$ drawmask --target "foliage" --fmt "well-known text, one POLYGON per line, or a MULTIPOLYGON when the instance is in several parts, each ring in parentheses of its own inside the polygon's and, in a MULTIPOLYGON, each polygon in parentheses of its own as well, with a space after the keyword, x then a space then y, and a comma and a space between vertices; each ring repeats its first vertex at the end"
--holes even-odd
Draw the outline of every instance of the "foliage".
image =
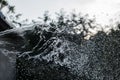
MULTIPOLYGON (((111 29, 111 32, 108 34, 102 31, 100 31, 95 35, 88 40, 84 41, 80 41, 79 39, 80 35, 67 33, 63 34, 63 32, 55 32, 50 29, 49 28, 46 32, 45 28, 44 30, 42 24, 40 27, 40 25, 36 27, 35 28, 33 31, 29 32, 25 35, 26 39, 26 41, 29 41, 26 46, 24 50, 33 51, 17 59, 17 74, 18 74, 17 78, 20 79, 28 79, 30 80, 32 78, 36 79, 49 80, 55 79, 56 80, 67 80, 65 79, 71 80, 75 79, 76 80, 104 80, 102 79, 108 80, 106 79, 118 80, 120 79, 119 76, 120 72, 119 68, 120 68, 119 64, 120 64, 119 60, 120 60, 120 37, 119 38, 120 31, 111 29), (70 49, 74 50, 71 54, 73 56, 65 55, 66 54, 70 54, 71 51, 70 51, 67 53, 65 53, 65 52, 61 54, 58 50, 57 54, 59 59, 63 62, 65 57, 69 56, 70 57, 74 56, 78 56, 83 53, 82 57, 87 54, 88 55, 88 59, 89 61, 83 66, 81 67, 84 67, 84 72, 80 72, 84 75, 79 75, 79 68, 82 68, 74 66, 81 64, 76 60, 77 64, 75 62, 70 64, 68 68, 66 65, 61 66, 59 63, 55 63, 54 56, 52 56, 53 60, 51 61, 47 61, 47 59, 43 59, 42 57, 46 56, 46 55, 50 57, 50 55, 52 55, 55 49, 60 47, 64 41, 59 43, 58 47, 50 47, 55 45, 56 44, 52 45, 53 44, 55 40, 51 41, 53 40, 50 39, 54 37, 56 39, 61 39, 65 38, 63 39, 70 42, 68 43, 72 45, 67 47, 73 47, 70 49), (71 70, 70 65, 74 64, 72 65, 75 65, 72 67, 78 70, 78 74, 76 74, 73 72, 71 72, 71 70), (37 58, 33 56, 41 55, 39 54, 44 54, 37 58), (80 42, 82 46, 81 46, 76 42, 80 42), (77 50, 76 48, 75 46, 76 45, 79 46, 77 50), (77 55, 76 53, 78 50, 79 52, 77 55), (30 55, 32 58, 29 59, 30 55), (75 45, 73 45, 72 43, 75 43, 75 45), (82 52, 79 51, 80 49, 82 52)), ((76 58, 72 58, 73 61, 76 58)))
POLYGON ((90 29, 94 29, 95 27, 95 19, 90 19, 89 20, 88 15, 85 15, 83 16, 79 14, 77 14, 74 12, 70 14, 65 14, 65 12, 63 11, 58 12, 60 13, 56 13, 55 17, 57 18, 52 19, 49 14, 48 12, 49 11, 45 12, 42 18, 39 17, 40 20, 36 21, 32 21, 34 22, 31 24, 38 25, 40 26, 38 27, 44 30, 48 31, 52 29, 54 29, 54 32, 57 33, 72 34, 82 34, 80 35, 84 37, 86 36, 90 33, 92 33, 88 30, 90 29))
MULTIPOLYGON (((107 79, 115 80, 119 80, 120 78, 120 38, 119 33, 120 35, 120 31, 119 29, 120 25, 118 25, 118 30, 114 31, 116 30, 111 29, 111 33, 107 34, 103 31, 98 31, 98 33, 91 37, 87 40, 84 38, 91 34, 90 29, 94 30, 95 27, 97 27, 97 26, 93 26, 94 22, 94 20, 88 19, 87 14, 86 16, 82 16, 78 14, 74 13, 67 15, 63 12, 62 11, 59 13, 55 13, 57 14, 57 18, 55 19, 51 19, 47 11, 42 18, 39 19, 42 21, 34 21, 30 23, 34 29, 29 31, 28 26, 28 31, 22 33, 23 40, 25 45, 23 46, 22 47, 21 52, 17 57, 16 64, 17 64, 16 68, 17 77, 15 78, 22 80, 26 79, 30 80, 32 77, 32 79, 45 80, 93 80, 109 80, 107 79), (67 57, 69 57, 68 61, 71 62, 70 64, 62 65, 62 63, 68 63, 63 60, 67 57), (57 52, 57 49, 61 49, 59 50, 57 52), (66 42, 67 44, 64 43, 66 42), (55 56, 54 54, 55 51, 55 56), (51 58, 50 60, 48 59, 51 58)), ((14 42, 12 37, 10 37, 12 41, 14 42)), ((15 36, 15 34, 9 34, 11 35, 15 36)), ((16 15, 16 18, 20 16, 16 15)), ((14 37, 14 38, 18 38, 16 37, 18 36, 14 37)), ((21 22, 20 25, 22 24, 21 22)))

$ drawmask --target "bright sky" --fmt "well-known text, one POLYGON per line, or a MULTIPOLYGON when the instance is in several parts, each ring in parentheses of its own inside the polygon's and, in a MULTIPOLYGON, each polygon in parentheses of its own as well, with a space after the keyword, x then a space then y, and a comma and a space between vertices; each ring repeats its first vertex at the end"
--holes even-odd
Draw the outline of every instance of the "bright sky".
POLYGON ((33 19, 35 19, 43 14, 46 10, 50 11, 50 13, 53 13, 58 11, 62 8, 64 8, 64 10, 68 12, 72 12, 73 9, 77 10, 75 11, 77 12, 81 12, 85 14, 87 13, 92 16, 95 15, 97 19, 98 22, 102 24, 108 24, 108 22, 112 17, 112 19, 119 16, 117 16, 120 12, 120 0, 9 0, 10 3, 15 5, 16 7, 16 12, 18 13, 22 13, 24 18, 33 19))

